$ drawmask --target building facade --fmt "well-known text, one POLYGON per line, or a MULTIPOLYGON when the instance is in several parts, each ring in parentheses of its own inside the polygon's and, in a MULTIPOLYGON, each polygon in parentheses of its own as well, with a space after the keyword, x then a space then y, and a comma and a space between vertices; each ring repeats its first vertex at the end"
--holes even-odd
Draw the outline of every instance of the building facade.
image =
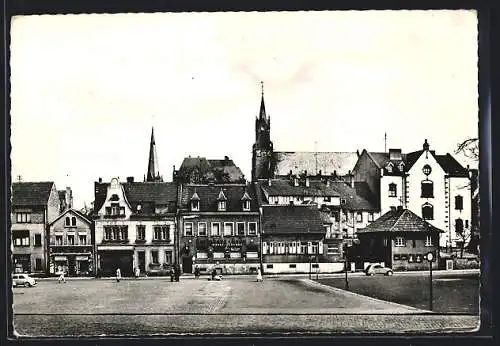
POLYGON ((67 209, 48 225, 49 274, 56 275, 61 272, 65 272, 69 276, 90 276, 95 274, 95 270, 93 222, 79 211, 71 209, 67 209))
POLYGON ((184 184, 180 185, 178 212, 179 234, 179 262, 184 273, 192 273, 196 264, 202 273, 209 272, 214 268, 224 273, 245 273, 256 272, 260 262, 260 227, 259 212, 253 185, 245 184, 184 184))
POLYGON ((47 274, 48 270, 48 259, 47 234, 48 224, 58 216, 60 207, 60 203, 57 190, 53 182, 14 182, 12 186, 11 234, 12 248, 13 271, 17 273, 24 273, 47 274))

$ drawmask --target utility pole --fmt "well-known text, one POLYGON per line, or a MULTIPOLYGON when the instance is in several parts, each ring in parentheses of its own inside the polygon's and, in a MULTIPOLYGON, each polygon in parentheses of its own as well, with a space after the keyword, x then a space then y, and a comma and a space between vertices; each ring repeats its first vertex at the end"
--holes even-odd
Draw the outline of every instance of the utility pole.
POLYGON ((387 132, 385 132, 384 135, 384 153, 388 152, 387 151, 387 132))
POLYGON ((315 158, 315 173, 317 176, 318 172, 318 168, 317 153, 317 141, 314 142, 315 158))

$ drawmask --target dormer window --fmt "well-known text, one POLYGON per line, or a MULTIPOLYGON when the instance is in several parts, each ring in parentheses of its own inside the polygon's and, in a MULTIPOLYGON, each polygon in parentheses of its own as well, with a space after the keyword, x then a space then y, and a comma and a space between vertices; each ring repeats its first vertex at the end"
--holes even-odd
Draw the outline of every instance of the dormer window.
POLYGON ((400 172, 404 172, 404 170, 405 166, 403 162, 401 162, 398 167, 400 172))
POLYGON ((192 200, 191 203, 191 211, 199 211, 199 201, 197 200, 192 200))
POLYGON ((250 201, 246 200, 247 201, 243 201, 243 210, 245 211, 249 211, 250 209, 250 201))
POLYGON ((242 203, 242 207, 243 211, 249 211, 251 206, 250 201, 251 201, 251 197, 249 195, 246 190, 245 191, 242 198, 241 199, 242 203))
POLYGON ((225 211, 226 209, 226 201, 219 201, 218 204, 218 210, 221 211, 225 211))
POLYGON ((226 203, 227 199, 224 193, 222 187, 217 198, 218 204, 218 211, 225 211, 226 209, 226 203))
POLYGON ((389 163, 386 167, 387 172, 392 173, 393 167, 392 163, 389 163))

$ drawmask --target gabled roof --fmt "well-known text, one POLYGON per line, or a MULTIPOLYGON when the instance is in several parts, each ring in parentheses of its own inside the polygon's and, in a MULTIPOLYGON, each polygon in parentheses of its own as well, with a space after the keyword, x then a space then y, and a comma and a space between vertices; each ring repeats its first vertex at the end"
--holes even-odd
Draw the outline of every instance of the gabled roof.
POLYGON ((16 207, 21 206, 46 206, 53 186, 54 186, 54 182, 13 182, 12 185, 12 206, 16 207))
POLYGON ((245 192, 242 198, 240 199, 243 201, 248 201, 252 200, 252 199, 249 195, 247 191, 245 189, 245 192))
POLYGON ((218 201, 226 201, 227 199, 227 198, 224 193, 222 186, 221 188, 217 198, 218 201))
POLYGON ((435 155, 437 161, 443 169, 447 174, 453 177, 468 177, 469 175, 467 169, 462 166, 453 156, 448 153, 445 155, 435 155))
POLYGON ((196 191, 196 189, 190 199, 191 201, 196 200, 194 201, 198 201, 200 200, 199 196, 196 191))
POLYGON ((70 208, 68 209, 67 209, 63 212, 54 220, 50 223, 49 222, 49 226, 54 224, 57 221, 66 215, 66 214, 71 213, 78 217, 82 220, 90 225, 92 222, 88 217, 79 211, 75 209, 70 208))
POLYGON ((358 233, 393 232, 435 232, 442 233, 445 232, 435 227, 408 209, 399 208, 399 209, 389 211, 367 226, 365 228, 358 230, 358 233))
POLYGON ((355 182, 353 187, 346 183, 338 181, 330 182, 332 188, 336 190, 342 199, 345 199, 345 204, 341 204, 342 208, 353 211, 376 211, 380 210, 377 199, 371 192, 366 182, 355 182))
POLYGON ((262 223, 263 234, 324 234, 325 232, 324 224, 325 222, 316 206, 269 206, 263 208, 262 223))
POLYGON ((196 191, 200 199, 199 208, 199 212, 214 212, 218 211, 218 200, 221 190, 226 198, 226 212, 242 212, 242 198, 246 192, 251 199, 250 202, 250 211, 258 211, 257 199, 255 195, 254 187, 250 184, 187 184, 182 186, 182 193, 180 199, 180 208, 185 209, 189 208, 190 199, 196 189, 196 191))
POLYGON ((333 188, 320 181, 310 179, 309 187, 305 186, 303 181, 300 181, 299 186, 294 186, 293 180, 279 179, 270 179, 271 185, 269 185, 269 180, 259 180, 259 184, 264 191, 270 196, 325 196, 334 197, 339 196, 339 193, 333 188))
POLYGON ((401 159, 390 159, 390 153, 386 152, 370 152, 366 151, 367 155, 373 160, 378 168, 384 169, 384 175, 399 175, 403 174, 406 169, 406 164, 405 162, 406 158, 406 154, 401 154, 401 159), (392 170, 388 172, 387 167, 392 163, 392 170), (403 171, 400 170, 400 164, 403 163, 404 165, 403 171))
POLYGON ((297 174, 301 173, 305 170, 310 174, 315 174, 321 170, 323 175, 332 175, 335 171, 337 175, 347 175, 349 171, 352 171, 358 159, 358 154, 355 152, 273 152, 273 158, 275 162, 275 175, 284 176, 288 174, 292 171, 292 174, 297 174))

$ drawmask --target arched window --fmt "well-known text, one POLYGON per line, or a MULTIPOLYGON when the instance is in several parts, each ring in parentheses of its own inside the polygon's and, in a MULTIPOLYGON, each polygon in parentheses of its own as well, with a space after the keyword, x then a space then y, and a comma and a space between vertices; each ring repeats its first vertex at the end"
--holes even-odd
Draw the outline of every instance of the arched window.
POLYGON ((464 224, 462 219, 459 218, 455 220, 455 229, 456 233, 461 234, 463 233, 464 228, 464 224))
POLYGON ((397 185, 394 183, 390 183, 389 186, 389 197, 397 197, 397 185))
POLYGON ((71 224, 72 226, 76 226, 76 217, 72 217, 71 220, 71 224))
POLYGON ((431 204, 427 203, 422 206, 422 218, 425 220, 433 220, 433 207, 431 204))
POLYGON ((423 180, 421 183, 421 197, 424 198, 433 198, 433 182, 429 180, 423 180))
POLYGON ((70 217, 66 217, 65 220, 65 225, 67 226, 71 226, 70 219, 70 217))

